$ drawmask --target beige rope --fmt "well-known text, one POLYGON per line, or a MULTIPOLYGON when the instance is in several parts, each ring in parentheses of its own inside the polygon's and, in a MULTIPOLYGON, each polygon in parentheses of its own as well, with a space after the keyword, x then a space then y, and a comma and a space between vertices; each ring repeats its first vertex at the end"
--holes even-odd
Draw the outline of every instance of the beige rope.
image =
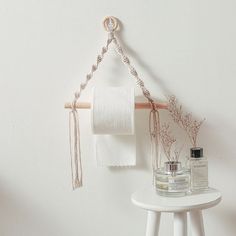
POLYGON ((155 176, 155 172, 159 167, 161 163, 160 162, 160 150, 159 146, 160 142, 160 122, 159 113, 157 109, 152 109, 149 114, 149 130, 151 145, 151 156, 153 176, 153 183, 154 185, 155 176))
POLYGON ((73 109, 69 114, 69 122, 70 130, 69 128, 70 134, 70 148, 71 160, 72 180, 72 185, 73 189, 77 188, 82 186, 82 171, 81 160, 80 155, 81 157, 80 146, 80 139, 79 122, 78 124, 79 119, 77 110, 73 109))
POLYGON ((91 71, 86 75, 86 79, 85 82, 81 83, 80 86, 79 90, 75 92, 74 96, 75 96, 73 101, 72 104, 72 109, 70 113, 69 114, 69 119, 70 141, 70 149, 71 161, 72 183, 73 189, 75 189, 82 186, 82 171, 81 156, 80 143, 79 122, 79 116, 78 112, 76 108, 76 104, 81 95, 82 92, 86 87, 88 83, 91 79, 92 78, 94 73, 103 59, 105 54, 108 50, 109 45, 113 41, 109 38, 108 38, 105 46, 103 47, 102 48, 101 52, 97 57, 96 64, 92 65, 91 71))
POLYGON ((115 46, 116 51, 120 56, 123 62, 128 68, 130 73, 136 80, 137 85, 140 87, 144 95, 150 103, 152 108, 150 112, 149 121, 149 129, 152 147, 152 165, 154 172, 158 165, 159 149, 158 150, 159 142, 159 114, 157 109, 148 89, 145 87, 144 83, 140 78, 136 70, 131 64, 129 59, 124 52, 117 39, 114 33, 118 26, 117 20, 113 17, 106 17, 103 23, 105 28, 108 32, 108 38, 106 42, 106 46, 102 47, 101 53, 97 57, 96 63, 92 66, 91 70, 86 76, 85 82, 81 83, 79 90, 75 92, 74 97, 72 104, 72 109, 70 113, 70 121, 69 125, 70 131, 70 147, 71 157, 72 179, 72 183, 73 189, 77 188, 82 186, 82 173, 81 156, 80 145, 79 122, 79 117, 78 112, 76 108, 76 104, 81 95, 83 90, 86 88, 88 83, 92 78, 99 65, 102 61, 105 55, 109 48, 109 45, 113 42, 115 46))

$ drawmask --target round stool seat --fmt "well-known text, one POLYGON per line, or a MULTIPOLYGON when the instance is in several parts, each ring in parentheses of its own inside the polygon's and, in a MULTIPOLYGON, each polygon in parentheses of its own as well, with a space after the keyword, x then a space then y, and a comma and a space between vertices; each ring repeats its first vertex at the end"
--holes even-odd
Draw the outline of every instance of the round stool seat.
POLYGON ((131 199, 134 204, 144 209, 156 211, 161 212, 171 212, 190 211, 194 209, 206 209, 214 206, 218 204, 221 200, 221 194, 218 190, 210 189, 205 192, 183 196, 184 197, 166 197, 158 195, 153 187, 148 187, 143 189, 132 194, 131 199))
POLYGON ((143 189, 132 194, 131 199, 133 203, 137 206, 146 210, 148 214, 147 221, 146 232, 146 236, 157 236, 159 231, 159 227, 160 223, 161 213, 166 212, 170 212, 174 214, 174 236, 187 236, 187 215, 188 213, 191 222, 191 226, 192 236, 205 236, 204 226, 202 214, 202 209, 206 209, 214 206, 218 204, 221 200, 221 194, 218 190, 214 189, 208 189, 207 191, 199 193, 186 195, 181 197, 166 197, 158 195, 153 187, 147 187, 143 189))

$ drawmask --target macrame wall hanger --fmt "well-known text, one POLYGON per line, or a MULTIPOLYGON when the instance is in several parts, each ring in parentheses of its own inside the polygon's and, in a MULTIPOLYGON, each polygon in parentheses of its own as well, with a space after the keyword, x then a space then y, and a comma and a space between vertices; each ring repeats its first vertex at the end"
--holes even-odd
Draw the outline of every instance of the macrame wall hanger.
POLYGON ((116 51, 119 55, 123 63, 127 66, 130 73, 135 79, 137 84, 140 88, 144 96, 147 100, 147 103, 135 103, 135 109, 150 109, 149 122, 149 130, 151 142, 152 170, 155 171, 159 164, 158 162, 160 153, 159 144, 159 131, 160 127, 159 120, 159 114, 158 109, 167 109, 167 104, 163 103, 159 103, 155 102, 151 95, 149 91, 145 86, 143 80, 139 76, 135 68, 131 65, 130 60, 124 52, 116 37, 115 32, 119 27, 118 20, 112 16, 104 18, 103 25, 108 34, 108 38, 106 42, 106 46, 102 47, 101 53, 97 57, 96 63, 92 66, 91 70, 86 76, 85 82, 81 83, 79 90, 75 92, 74 99, 72 103, 66 103, 64 108, 70 109, 69 118, 70 140, 71 163, 72 175, 72 183, 73 189, 77 188, 82 186, 82 171, 81 156, 80 141, 79 120, 79 116, 78 109, 89 109, 92 105, 89 103, 82 103, 78 102, 83 90, 86 88, 88 83, 92 78, 95 72, 98 68, 104 57, 104 56, 109 49, 110 44, 113 43, 116 51))

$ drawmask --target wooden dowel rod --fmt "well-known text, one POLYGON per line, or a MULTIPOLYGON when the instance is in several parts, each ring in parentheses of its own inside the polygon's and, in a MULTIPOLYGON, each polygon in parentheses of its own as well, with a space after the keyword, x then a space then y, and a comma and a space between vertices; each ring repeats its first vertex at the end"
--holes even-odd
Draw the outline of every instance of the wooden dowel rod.
MULTIPOLYGON (((149 103, 144 103, 138 102, 140 103, 135 103, 135 109, 151 109, 151 104, 149 103)), ((91 108, 91 104, 86 102, 81 102, 76 104, 76 108, 81 109, 89 109, 91 108)), ((159 109, 167 109, 168 105, 165 103, 155 103, 156 107, 159 109)), ((64 107, 67 109, 71 109, 72 108, 71 103, 66 103, 64 107)))

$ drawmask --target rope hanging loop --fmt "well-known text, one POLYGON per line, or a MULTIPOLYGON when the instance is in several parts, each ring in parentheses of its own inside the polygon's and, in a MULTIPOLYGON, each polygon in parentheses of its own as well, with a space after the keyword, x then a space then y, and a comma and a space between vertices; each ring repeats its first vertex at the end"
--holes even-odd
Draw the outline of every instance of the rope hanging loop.
POLYGON ((104 29, 108 32, 113 32, 117 30, 119 26, 118 21, 115 17, 111 16, 107 16, 109 17, 105 17, 104 21, 103 19, 103 23, 104 29))

